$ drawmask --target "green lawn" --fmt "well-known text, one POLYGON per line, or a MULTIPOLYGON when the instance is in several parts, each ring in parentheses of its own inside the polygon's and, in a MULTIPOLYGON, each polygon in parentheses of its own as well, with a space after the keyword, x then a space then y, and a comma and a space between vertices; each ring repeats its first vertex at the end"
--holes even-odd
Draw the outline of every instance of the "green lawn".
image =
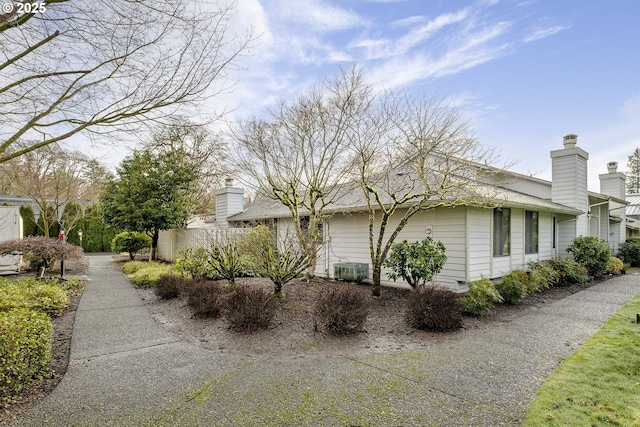
POLYGON ((563 362, 559 367, 547 380, 539 390, 527 410, 523 426, 577 426, 592 427, 615 426, 640 427, 640 324, 636 323, 636 316, 640 311, 640 295, 637 295, 607 321, 601 330, 563 362))

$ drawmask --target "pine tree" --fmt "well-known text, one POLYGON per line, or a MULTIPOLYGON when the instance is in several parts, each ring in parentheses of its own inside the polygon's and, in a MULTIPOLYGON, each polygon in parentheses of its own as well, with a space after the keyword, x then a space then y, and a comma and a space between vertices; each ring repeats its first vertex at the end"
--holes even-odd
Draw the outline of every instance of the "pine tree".
POLYGON ((626 176, 626 189, 627 193, 631 194, 640 193, 640 148, 636 148, 632 155, 628 157, 627 169, 626 176))

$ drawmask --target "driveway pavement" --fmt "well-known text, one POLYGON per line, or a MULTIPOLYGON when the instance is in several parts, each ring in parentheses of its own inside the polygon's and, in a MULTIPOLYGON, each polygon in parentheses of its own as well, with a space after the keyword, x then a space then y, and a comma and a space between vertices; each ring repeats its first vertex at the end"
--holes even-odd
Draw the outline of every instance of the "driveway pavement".
POLYGON ((640 290, 640 276, 626 275, 601 283, 543 307, 513 321, 465 335, 461 339, 435 343, 421 350, 354 358, 318 356, 282 358, 249 355, 241 356, 215 352, 183 342, 155 323, 126 277, 113 266, 111 255, 91 255, 88 282, 77 309, 68 370, 56 389, 38 405, 8 425, 15 426, 395 426, 517 426, 536 390, 561 361, 600 328, 605 321, 640 290))

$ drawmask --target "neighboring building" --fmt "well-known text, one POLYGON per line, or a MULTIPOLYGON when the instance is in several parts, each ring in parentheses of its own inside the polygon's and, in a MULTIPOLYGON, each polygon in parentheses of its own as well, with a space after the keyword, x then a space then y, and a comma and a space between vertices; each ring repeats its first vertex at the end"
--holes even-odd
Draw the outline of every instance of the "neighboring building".
MULTIPOLYGON (((625 175, 617 171, 616 162, 610 163, 608 173, 600 175, 600 194, 587 190, 587 170, 588 154, 577 146, 577 135, 568 135, 564 137, 564 148, 551 152, 552 180, 548 181, 507 171, 487 175, 486 185, 491 188, 495 203, 493 207, 472 207, 438 208, 417 213, 403 229, 395 241, 417 241, 429 236, 444 243, 448 260, 435 281, 457 290, 464 290, 467 282, 484 277, 497 278, 514 269, 526 269, 529 262, 560 256, 568 256, 566 249, 576 236, 594 235, 607 241, 614 250, 625 240, 629 223, 626 218, 624 193, 625 175)), ((340 205, 324 211, 328 216, 322 223, 322 241, 315 273, 324 277, 333 277, 336 263, 362 263, 370 265, 368 233, 368 214, 357 191, 341 200, 340 205)), ((265 221, 273 225, 279 234, 287 231, 292 223, 288 208, 274 201, 265 199, 255 201, 242 210, 243 191, 228 181, 226 187, 218 191, 216 198, 218 204, 216 224, 211 224, 211 229, 226 229, 230 227, 241 227, 265 221)), ((383 270, 382 283, 386 285, 399 285, 389 280, 383 270)))

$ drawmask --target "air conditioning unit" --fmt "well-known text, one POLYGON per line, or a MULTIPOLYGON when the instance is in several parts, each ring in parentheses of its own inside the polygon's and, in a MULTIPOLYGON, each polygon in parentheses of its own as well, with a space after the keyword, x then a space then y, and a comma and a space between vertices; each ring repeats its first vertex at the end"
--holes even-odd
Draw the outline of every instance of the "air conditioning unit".
POLYGON ((368 263, 335 263, 334 266, 334 278, 337 280, 342 280, 355 281, 360 282, 368 278, 369 274, 368 269, 368 263))

